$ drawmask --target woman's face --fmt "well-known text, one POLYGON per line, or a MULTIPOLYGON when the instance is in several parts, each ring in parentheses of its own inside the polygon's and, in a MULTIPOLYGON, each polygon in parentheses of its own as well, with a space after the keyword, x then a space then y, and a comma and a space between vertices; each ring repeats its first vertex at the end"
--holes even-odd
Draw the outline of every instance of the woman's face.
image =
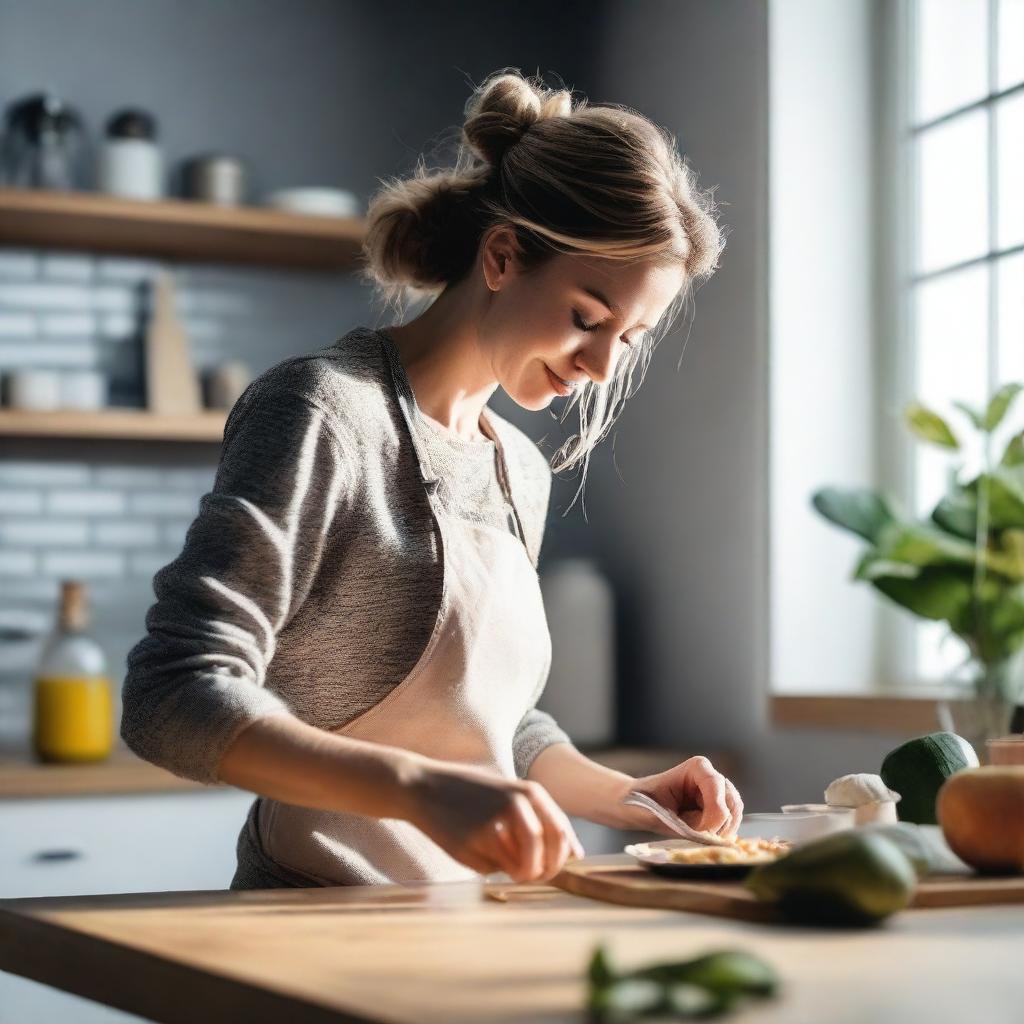
POLYGON ((557 396, 573 394, 555 377, 581 385, 590 380, 602 385, 613 378, 616 365, 630 344, 640 345, 645 333, 656 325, 686 281, 682 266, 658 267, 648 263, 625 264, 605 259, 559 254, 538 270, 526 276, 519 271, 509 233, 498 230, 485 241, 482 255, 484 274, 492 293, 480 330, 481 343, 499 385, 519 406, 531 410, 543 409, 557 396))

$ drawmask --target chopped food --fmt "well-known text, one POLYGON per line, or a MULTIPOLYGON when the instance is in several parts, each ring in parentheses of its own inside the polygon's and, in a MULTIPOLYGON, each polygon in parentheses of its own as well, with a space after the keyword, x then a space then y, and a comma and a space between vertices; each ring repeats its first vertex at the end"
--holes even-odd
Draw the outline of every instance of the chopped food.
POLYGON ((767 863, 790 851, 791 843, 785 840, 756 838, 736 838, 730 846, 698 846, 687 848, 669 849, 665 851, 667 858, 673 863, 696 864, 722 864, 767 863))

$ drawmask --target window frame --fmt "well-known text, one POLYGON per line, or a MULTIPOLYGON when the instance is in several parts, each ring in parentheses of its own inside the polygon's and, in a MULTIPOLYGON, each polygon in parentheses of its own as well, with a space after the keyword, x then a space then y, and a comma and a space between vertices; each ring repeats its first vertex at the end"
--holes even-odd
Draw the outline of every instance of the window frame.
MULTIPOLYGON (((985 96, 925 120, 917 120, 916 105, 919 0, 902 0, 881 5, 879 28, 887 45, 883 56, 879 109, 881 144, 879 231, 879 388, 884 404, 878 456, 882 486, 898 496, 907 509, 916 510, 919 495, 914 442, 909 436, 900 416, 891 415, 914 397, 919 344, 916 302, 917 288, 975 267, 984 267, 987 287, 986 332, 986 376, 989 395, 1003 382, 999 378, 999 281, 1001 260, 1024 252, 1024 242, 999 248, 999 182, 998 115, 1001 102, 1024 92, 1024 81, 999 89, 998 46, 1000 0, 985 0, 987 85, 985 96), (986 249, 982 255, 922 271, 918 269, 920 177, 919 141, 927 132, 979 111, 985 114, 986 150, 986 249), (896 338, 896 345, 885 345, 886 338, 896 338)), ((886 614, 880 634, 887 677, 918 685, 936 685, 946 681, 922 675, 916 644, 923 624, 905 616, 886 614)))

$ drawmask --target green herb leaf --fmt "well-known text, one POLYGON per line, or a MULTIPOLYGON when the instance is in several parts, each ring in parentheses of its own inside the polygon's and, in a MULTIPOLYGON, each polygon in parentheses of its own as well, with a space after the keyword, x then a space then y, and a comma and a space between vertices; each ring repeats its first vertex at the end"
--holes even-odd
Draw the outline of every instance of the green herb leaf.
POLYGON ((873 542, 885 525, 892 521, 896 515, 887 499, 870 490, 862 488, 848 488, 824 487, 812 494, 812 506, 825 518, 837 525, 873 542))
POLYGON ((1024 389, 1024 385, 1017 383, 1010 383, 1001 387, 991 399, 987 407, 982 427, 986 432, 991 432, 1001 423, 1014 399, 1024 389))
POLYGON ((936 413, 917 402, 913 402, 905 409, 905 421, 913 433, 923 440, 949 449, 959 449, 961 445, 944 419, 936 413))

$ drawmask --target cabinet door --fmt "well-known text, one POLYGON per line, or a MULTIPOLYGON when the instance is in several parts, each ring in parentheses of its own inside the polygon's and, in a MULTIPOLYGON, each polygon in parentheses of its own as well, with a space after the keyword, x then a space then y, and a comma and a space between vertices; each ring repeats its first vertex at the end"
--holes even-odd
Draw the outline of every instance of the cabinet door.
POLYGON ((235 843, 254 795, 237 790, 213 789, 187 792, 123 796, 77 797, 0 801, 0 898, 14 897, 228 888, 235 868, 235 843))
MULTIPOLYGON (((183 793, 105 797, 79 797, 0 801, 0 897, 16 897, 227 888, 235 868, 235 843, 254 795, 237 790, 213 789, 183 793)), ((143 1024, 139 1018, 0 971, 0 1021, 39 1024, 67 1021, 79 1024, 143 1024)))

